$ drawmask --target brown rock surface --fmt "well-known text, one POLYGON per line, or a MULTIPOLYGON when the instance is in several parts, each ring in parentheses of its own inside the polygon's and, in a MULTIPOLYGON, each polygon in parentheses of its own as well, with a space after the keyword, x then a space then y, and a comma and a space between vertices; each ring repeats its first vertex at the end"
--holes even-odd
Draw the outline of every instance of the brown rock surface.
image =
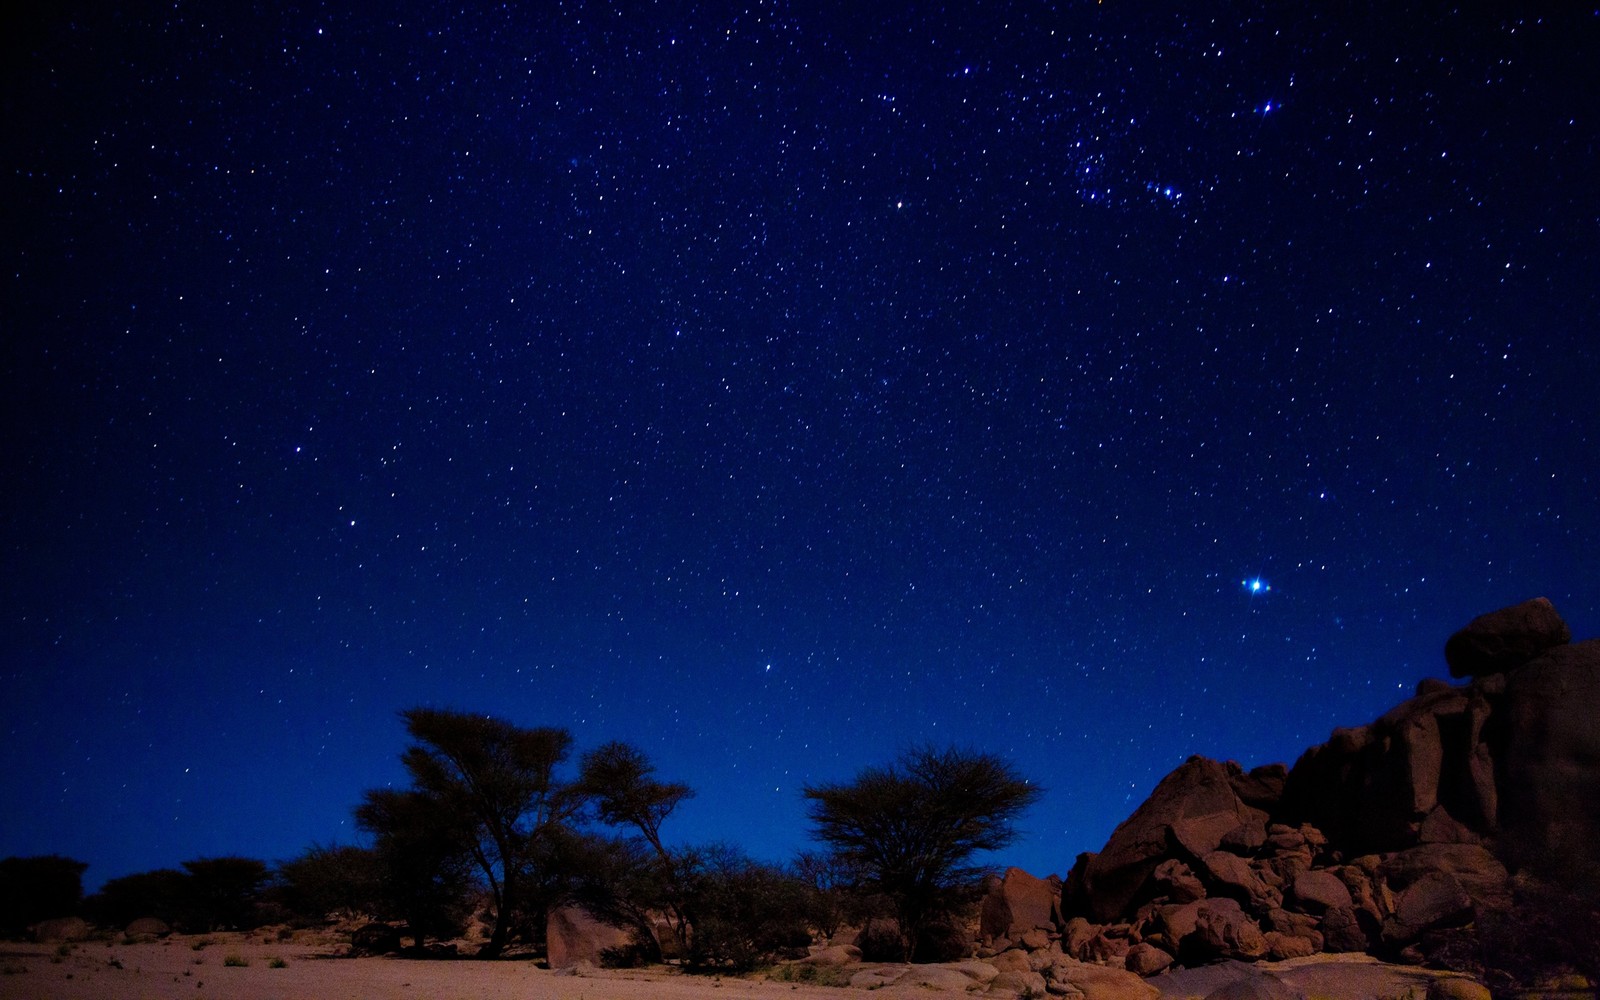
POLYGON ((1288 896, 1304 913, 1321 914, 1330 909, 1341 907, 1348 908, 1354 906, 1350 891, 1337 875, 1327 870, 1314 870, 1303 873, 1294 879, 1288 896))
POLYGON ((1472 677, 1511 671, 1551 648, 1571 642, 1571 631, 1547 599, 1541 597, 1479 616, 1448 639, 1445 646, 1445 656, 1453 677, 1472 677))
POLYGON ((1165 777, 1142 805, 1115 830, 1103 850, 1087 861, 1083 882, 1086 899, 1073 901, 1099 922, 1109 922, 1129 912, 1147 890, 1147 883, 1160 863, 1177 851, 1196 860, 1217 849, 1226 834, 1247 821, 1264 818, 1261 811, 1245 804, 1235 792, 1228 768, 1221 763, 1196 755, 1165 777))
POLYGON ((1584 856, 1600 838, 1600 698, 1600 638, 1550 650, 1506 678, 1506 725, 1513 735, 1504 754, 1501 790, 1503 805, 1501 820, 1507 844, 1514 858, 1536 860, 1542 855, 1584 856))
POLYGON ((1283 896, 1260 879, 1245 859, 1227 851, 1218 850, 1207 854, 1201 861, 1202 880, 1207 886, 1209 896, 1225 896, 1236 900, 1251 912, 1263 913, 1281 904, 1283 896))
POLYGON ((1384 922, 1382 932, 1383 941, 1389 946, 1402 946, 1416 940, 1424 931, 1466 923, 1474 915, 1472 899, 1454 876, 1439 870, 1423 875, 1404 889, 1397 898, 1395 910, 1384 922))
POLYGON ((1204 964, 1224 959, 1257 960, 1267 955, 1268 945, 1260 927, 1245 913, 1237 901, 1227 898, 1199 900, 1182 906, 1165 908, 1162 914, 1165 939, 1176 945, 1178 960, 1186 965, 1204 964))
POLYGON ((1163 950, 1150 944, 1142 942, 1131 947, 1125 957, 1125 967, 1128 971, 1145 978, 1163 972, 1173 964, 1174 958, 1163 950))
POLYGON ((605 951, 626 948, 634 942, 633 931, 600 921, 583 908, 575 906, 564 906, 551 911, 547 918, 547 950, 550 969, 570 968, 586 962, 596 966, 602 965, 605 951))
POLYGON ((980 912, 980 934, 991 939, 1013 938, 1038 928, 1054 928, 1058 909, 1059 882, 1052 879, 1040 879, 1021 869, 1013 867, 1007 870, 1002 878, 992 883, 982 902, 980 912))

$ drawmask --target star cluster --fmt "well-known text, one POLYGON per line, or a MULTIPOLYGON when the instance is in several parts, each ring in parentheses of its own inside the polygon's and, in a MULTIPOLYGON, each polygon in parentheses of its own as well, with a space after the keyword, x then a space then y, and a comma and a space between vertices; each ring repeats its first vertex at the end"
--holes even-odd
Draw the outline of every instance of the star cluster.
POLYGON ((399 779, 400 708, 429 703, 573 729, 580 747, 626 738, 700 793, 668 825, 680 840, 724 839, 776 860, 806 844, 801 785, 844 778, 914 742, 956 743, 1004 753, 1048 789, 1007 861, 1044 874, 1095 848, 1161 776, 1193 752, 1263 764, 1373 717, 1442 667, 1441 641, 1474 614, 1543 593, 1584 637, 1600 625, 1589 552, 1595 552, 1600 200, 1593 183, 1600 99, 1588 80, 1600 17, 1556 4, 1523 15, 1410 6, 1339 12, 1253 4, 1210 17, 1161 4, 976 5, 933 13, 830 4, 459 6, 399 3, 375 13, 286 5, 39 12, 16 26, 5 73, 5 364, 4 636, 0 657, 0 854, 65 853, 90 861, 89 882, 202 855, 291 856, 310 843, 356 839, 348 814, 363 789, 399 779))

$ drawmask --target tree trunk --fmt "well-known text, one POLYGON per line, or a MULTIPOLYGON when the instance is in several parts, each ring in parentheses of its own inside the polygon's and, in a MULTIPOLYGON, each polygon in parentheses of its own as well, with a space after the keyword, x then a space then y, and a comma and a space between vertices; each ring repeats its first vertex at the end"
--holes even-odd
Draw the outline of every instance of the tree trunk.
POLYGON ((494 926, 489 941, 482 946, 477 954, 477 958, 490 959, 498 958, 504 951, 509 942, 511 923, 518 902, 509 870, 502 882, 494 926))

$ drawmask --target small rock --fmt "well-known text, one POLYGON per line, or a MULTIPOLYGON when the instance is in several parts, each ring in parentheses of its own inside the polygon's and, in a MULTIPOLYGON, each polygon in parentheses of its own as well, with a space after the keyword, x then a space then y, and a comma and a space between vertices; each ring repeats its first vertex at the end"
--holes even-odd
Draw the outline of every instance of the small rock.
POLYGON ((1431 980, 1426 995, 1426 1000, 1491 1000, 1491 993, 1487 987, 1473 980, 1459 977, 1451 977, 1431 980))
POLYGON ((1019 996, 1042 996, 1048 991, 1044 977, 1040 973, 1029 971, 1003 971, 989 984, 989 992, 994 993, 1004 991, 1013 993, 1019 996))
POLYGON ((1304 912, 1315 914, 1320 914, 1335 908, 1353 906, 1352 896, 1349 890, 1338 876, 1328 870, 1313 870, 1301 874, 1293 880, 1289 896, 1304 912))
POLYGON ((842 966, 861 960, 861 952, 859 948, 853 945, 833 945, 821 949, 812 953, 801 961, 805 964, 824 966, 842 966))
POLYGON ((987 984, 999 975, 999 970, 993 965, 987 962, 973 961, 967 961, 955 964, 953 968, 971 980, 980 984, 987 984))
POLYGON ((1155 975, 1169 968, 1173 963, 1173 957, 1164 951, 1147 943, 1139 943, 1131 947, 1125 957, 1125 967, 1128 971, 1145 978, 1155 975))

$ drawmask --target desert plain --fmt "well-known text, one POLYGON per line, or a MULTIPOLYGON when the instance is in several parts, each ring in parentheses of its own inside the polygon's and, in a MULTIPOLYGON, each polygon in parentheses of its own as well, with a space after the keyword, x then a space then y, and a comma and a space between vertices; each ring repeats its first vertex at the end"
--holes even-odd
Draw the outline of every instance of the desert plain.
MULTIPOLYGON (((14 1000, 733 1000, 865 1000, 865 988, 785 980, 781 973, 740 976, 689 975, 673 967, 549 971, 528 958, 487 961, 348 956, 348 944, 336 936, 307 931, 282 940, 230 932, 131 942, 95 940, 67 944, 0 943, 0 999, 14 1000)), ((1433 980, 1453 974, 1381 963, 1364 956, 1317 956, 1312 959, 1244 966, 1232 963, 1154 977, 1144 982, 1163 998, 1203 998, 1234 978, 1265 977, 1288 989, 1287 996, 1313 996, 1323 1000, 1365 1000, 1382 997, 1425 997, 1433 980)), ((866 964, 838 971, 837 981, 845 983, 856 973, 877 971, 874 1000, 1004 995, 948 966, 886 966, 866 964)), ((1136 994, 1155 1000, 1153 990, 1118 990, 1108 983, 1104 998, 1086 994, 1083 1000, 1136 1000, 1136 994)))

